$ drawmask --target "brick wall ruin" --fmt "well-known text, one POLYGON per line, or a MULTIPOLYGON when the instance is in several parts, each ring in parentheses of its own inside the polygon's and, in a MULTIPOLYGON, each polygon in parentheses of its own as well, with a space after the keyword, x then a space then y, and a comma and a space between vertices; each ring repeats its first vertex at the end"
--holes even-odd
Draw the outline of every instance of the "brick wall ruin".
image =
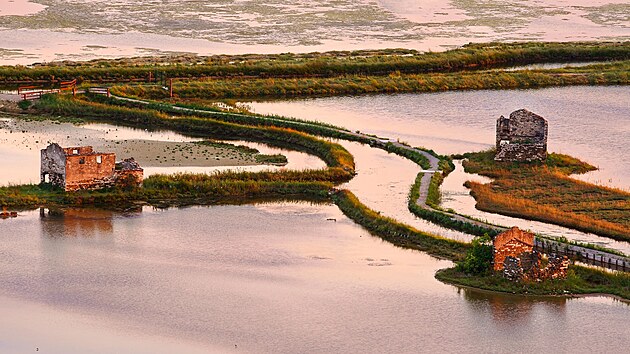
POLYGON ((497 271, 502 271, 504 266, 503 263, 507 256, 516 257, 525 252, 533 253, 534 241, 534 234, 529 232, 523 231, 516 227, 514 227, 496 236, 493 240, 494 270, 497 271))
POLYGON ((90 149, 83 152, 83 154, 66 156, 66 180, 65 187, 66 191, 70 191, 82 189, 95 189, 107 187, 114 185, 115 158, 115 154, 111 153, 96 153, 92 151, 90 146, 90 149))
POLYGON ((117 166, 115 154, 94 152, 91 146, 63 148, 56 144, 51 144, 45 149, 41 150, 41 182, 56 185, 68 191, 74 191, 84 189, 99 189, 115 186, 120 181, 130 175, 134 177, 137 184, 143 180, 143 169, 132 159, 126 159, 117 166))
POLYGON ((546 119, 527 110, 523 109, 511 113, 508 119, 502 116, 497 120, 496 141, 496 151, 495 160, 500 161, 529 161, 542 160, 546 159, 547 151, 547 146, 548 124, 546 119))
POLYGON ((534 281, 540 281, 548 279, 557 279, 566 277, 568 268, 570 263, 568 257, 551 254, 547 257, 547 265, 543 268, 543 254, 534 250, 534 234, 513 227, 513 228, 496 236, 493 241, 493 253, 494 271, 500 271, 504 277, 513 281, 529 280, 534 281))

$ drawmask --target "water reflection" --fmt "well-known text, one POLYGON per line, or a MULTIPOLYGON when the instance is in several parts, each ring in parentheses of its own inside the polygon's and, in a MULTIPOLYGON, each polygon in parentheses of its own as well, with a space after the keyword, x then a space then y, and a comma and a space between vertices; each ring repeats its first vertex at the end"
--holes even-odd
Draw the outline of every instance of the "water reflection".
POLYGON ((566 315, 566 307, 568 298, 564 297, 528 297, 493 293, 471 289, 462 288, 457 291, 467 301, 468 308, 482 316, 489 312, 493 321, 498 324, 523 325, 531 324, 533 313, 536 307, 542 304, 547 312, 560 320, 566 315))
MULTIPOLYGON (((109 210, 90 208, 67 208, 63 209, 59 208, 42 208, 39 209, 40 224, 42 229, 42 235, 51 238, 90 238, 107 236, 111 236, 114 232, 113 220, 115 213, 109 210)), ((140 215, 142 209, 138 208, 132 212, 140 215)))

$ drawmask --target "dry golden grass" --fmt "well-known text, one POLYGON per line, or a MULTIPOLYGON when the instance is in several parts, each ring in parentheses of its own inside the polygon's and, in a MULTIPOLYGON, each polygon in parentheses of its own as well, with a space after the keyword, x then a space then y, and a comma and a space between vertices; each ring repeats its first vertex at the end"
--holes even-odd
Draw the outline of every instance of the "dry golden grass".
POLYGON ((590 165, 565 155, 551 154, 545 163, 516 163, 494 162, 493 157, 494 151, 479 153, 467 154, 468 160, 464 165, 467 171, 491 177, 495 180, 489 184, 466 182, 477 202, 477 207, 482 210, 547 222, 622 240, 630 240, 630 193, 618 189, 603 187, 572 179, 568 175, 572 173, 583 173, 595 168, 590 165))

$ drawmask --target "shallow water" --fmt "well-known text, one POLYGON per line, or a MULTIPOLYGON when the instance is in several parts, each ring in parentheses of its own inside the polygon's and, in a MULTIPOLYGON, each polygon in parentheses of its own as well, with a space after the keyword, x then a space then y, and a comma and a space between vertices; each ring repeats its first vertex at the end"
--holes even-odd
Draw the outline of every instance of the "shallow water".
POLYGON ((496 120, 501 115, 508 115, 514 110, 525 108, 548 119, 549 123, 549 133, 548 146, 550 151, 569 154, 597 166, 599 170, 575 177, 590 182, 630 190, 630 159, 626 146, 630 138, 630 87, 624 86, 578 87, 494 91, 490 90, 451 92, 424 94, 406 94, 339 97, 261 102, 247 102, 258 113, 271 113, 308 119, 318 120, 385 137, 398 138, 415 146, 424 146, 442 154, 460 153, 487 149, 494 145, 496 120))
POLYGON ((95 58, 181 53, 219 54, 230 53, 269 53, 404 47, 422 50, 442 50, 472 42, 528 40, 555 41, 602 40, 626 40, 630 38, 630 26, 627 20, 629 6, 625 0, 570 1, 532 0, 510 1, 487 0, 479 2, 456 0, 449 1, 427 0, 338 0, 333 3, 321 0, 284 0, 264 1, 258 0, 201 2, 194 0, 165 1, 93 0, 16 0, 5 8, 0 6, 0 64, 20 64, 57 60, 83 60, 95 58))
POLYGON ((400 249, 371 236, 342 215, 335 206, 288 203, 273 203, 265 205, 200 207, 159 211, 148 209, 129 214, 73 210, 53 215, 36 211, 22 213, 19 218, 2 221, 0 236, 0 333, 0 352, 21 352, 40 351, 50 353, 82 352, 89 353, 114 352, 150 353, 227 351, 252 352, 504 352, 519 348, 542 352, 551 347, 568 352, 598 351, 615 352, 630 345, 629 305, 607 298, 549 299, 502 296, 457 289, 434 280, 435 270, 451 265, 418 252, 400 249))

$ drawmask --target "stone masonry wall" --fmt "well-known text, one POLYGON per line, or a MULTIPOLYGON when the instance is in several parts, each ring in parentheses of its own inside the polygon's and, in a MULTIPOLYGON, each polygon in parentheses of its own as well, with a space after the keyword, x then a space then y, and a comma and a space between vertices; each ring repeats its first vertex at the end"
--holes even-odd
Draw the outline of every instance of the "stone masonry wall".
POLYGON ((71 191, 81 189, 96 189, 109 186, 113 183, 114 179, 115 159, 115 154, 111 153, 93 153, 88 155, 71 155, 66 157, 66 182, 65 187, 66 191, 71 191), (96 161, 100 156, 101 162, 96 161))
POLYGON ((66 173, 65 164, 66 160, 63 148, 56 144, 51 144, 45 149, 41 149, 41 156, 40 175, 42 183, 47 182, 62 188, 65 186, 66 173))
POLYGON ((505 259, 509 256, 517 258, 524 252, 532 252, 534 244, 534 234, 521 230, 516 227, 514 227, 498 235, 493 240, 493 256, 494 270, 499 271, 503 270, 503 266, 505 259))
POLYGON ((548 124, 545 118, 523 109, 511 113, 509 118, 501 117, 497 120, 496 135, 496 151, 495 160, 500 161, 525 161, 542 160, 546 158, 547 147, 548 124))

